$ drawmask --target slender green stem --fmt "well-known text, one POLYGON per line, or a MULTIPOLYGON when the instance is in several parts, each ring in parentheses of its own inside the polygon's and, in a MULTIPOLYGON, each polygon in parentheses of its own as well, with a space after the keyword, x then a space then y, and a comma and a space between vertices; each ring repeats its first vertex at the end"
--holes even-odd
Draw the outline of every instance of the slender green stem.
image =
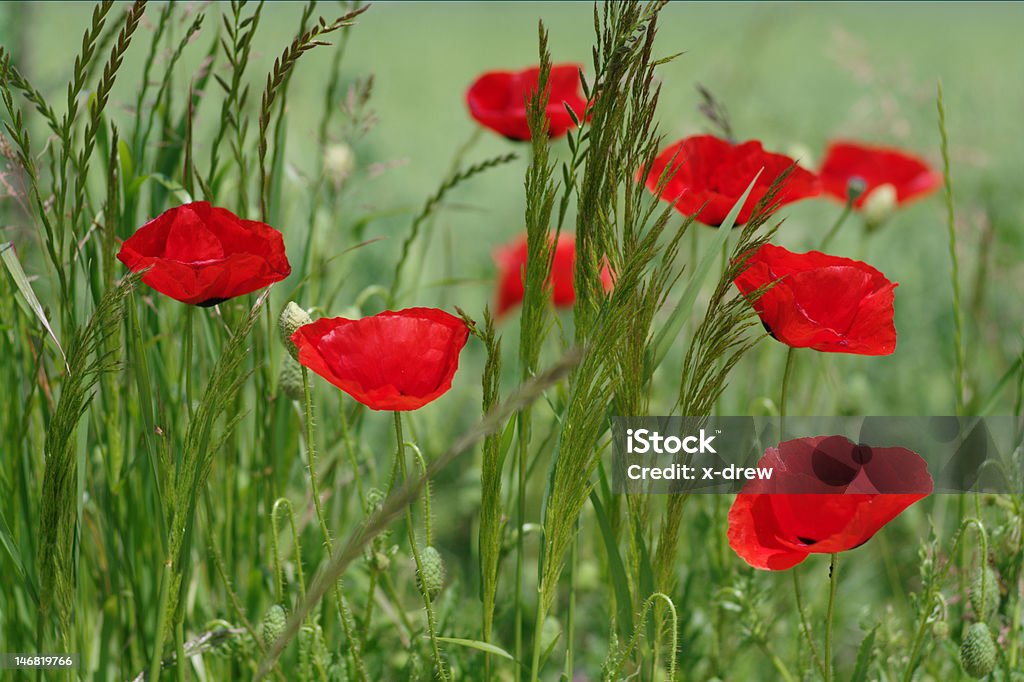
POLYGON ((837 589, 838 579, 838 575, 839 553, 832 553, 829 572, 830 586, 830 591, 826 617, 825 648, 824 658, 825 670, 825 682, 831 682, 832 678, 832 650, 833 628, 833 620, 837 589))
POLYGON ((185 406, 188 410, 188 419, 190 422, 193 417, 193 406, 190 405, 193 400, 193 379, 191 379, 191 372, 193 372, 193 308, 196 306, 185 305, 185 353, 184 357, 185 373, 185 406))
MULTIPOLYGON (((566 638, 566 649, 565 672, 568 679, 573 679, 573 663, 573 648, 575 629, 576 591, 577 569, 579 549, 578 533, 572 542, 570 555, 569 600, 567 617, 566 638)), ((660 637, 655 640, 656 651, 660 641, 660 637)), ((654 668, 657 669, 657 663, 654 668)))
POLYGON ((937 95, 938 123, 941 139, 941 150, 943 161, 944 194, 946 211, 949 248, 951 263, 952 302, 954 317, 954 332, 955 386, 956 393, 955 400, 956 414, 961 417, 964 413, 964 373, 963 320, 959 274, 959 263, 957 251, 957 241, 948 139, 946 130, 942 88, 940 83, 937 95))
POLYGON ((763 640, 758 640, 757 644, 770 660, 784 682, 796 682, 792 674, 767 642, 763 640))
POLYGON ((793 369, 796 348, 788 347, 782 382, 779 406, 780 422, 780 439, 784 437, 785 423, 785 418, 787 414, 787 402, 789 385, 793 369))
POLYGON ((162 664, 162 654, 164 637, 167 620, 170 584, 173 570, 173 559, 168 556, 165 560, 160 581, 160 591, 157 615, 158 619, 154 635, 155 639, 150 661, 149 679, 155 682, 159 680, 162 664))
POLYGON ((517 450, 518 468, 517 498, 516 505, 516 522, 517 526, 514 609, 515 647, 515 660, 522 663, 523 645, 522 601, 521 597, 523 582, 524 544, 523 531, 525 524, 526 496, 526 483, 528 471, 528 451, 530 427, 530 410, 527 406, 518 414, 518 446, 517 450))
POLYGON ((372 622, 373 608, 379 571, 375 568, 370 571, 369 581, 369 585, 367 589, 367 601, 363 623, 361 630, 361 636, 364 640, 369 636, 369 632, 372 622))
MULTIPOLYGON (((307 460, 310 476, 311 493, 313 497, 316 516, 329 554, 333 554, 333 544, 322 509, 317 480, 313 426, 313 412, 308 369, 302 365, 305 416, 307 460)), ((340 580, 334 587, 335 599, 343 629, 350 649, 358 678, 365 682, 368 678, 361 656, 360 644, 357 639, 350 612, 341 590, 340 580)))
POLYGON ((847 199, 843 209, 834 223, 818 247, 818 251, 824 251, 830 244, 852 211, 854 200, 852 197, 847 199))
MULTIPOLYGON (((432 523, 431 498, 431 486, 428 480, 423 489, 424 505, 424 520, 426 544, 429 546, 433 544, 432 523)), ((421 451, 413 445, 410 446, 421 468, 422 474, 425 479, 429 478, 427 465, 421 451)))
POLYGON ((178 682, 184 682, 186 679, 186 666, 187 662, 184 651, 184 629, 182 620, 178 620, 175 625, 175 648, 176 656, 175 658, 177 678, 178 682))
POLYGON ((805 608, 803 604, 797 568, 795 566, 791 571, 793 579, 793 585, 796 603, 800 619, 801 627, 803 633, 809 645, 814 662, 823 678, 827 677, 827 673, 816 644, 812 636, 805 608))
MULTIPOLYGON (((436 674, 444 682, 449 679, 440 651, 437 639, 435 620, 429 591, 421 577, 419 590, 423 598, 427 620, 428 632, 436 667, 436 674)), ((397 448, 396 456, 403 481, 408 480, 404 451, 405 446, 400 411, 394 411, 394 420, 397 448)), ((407 529, 417 574, 422 577, 423 573, 422 564, 412 514, 411 504, 405 510, 407 529)))
MULTIPOLYGON (((535 624, 533 640, 532 652, 531 673, 530 678, 531 682, 538 682, 539 678, 540 665, 540 661, 543 645, 543 640, 542 635, 544 618, 546 614, 544 609, 542 595, 538 594, 538 599, 535 616, 535 624)), ((540 582, 540 577, 537 581, 540 582)))

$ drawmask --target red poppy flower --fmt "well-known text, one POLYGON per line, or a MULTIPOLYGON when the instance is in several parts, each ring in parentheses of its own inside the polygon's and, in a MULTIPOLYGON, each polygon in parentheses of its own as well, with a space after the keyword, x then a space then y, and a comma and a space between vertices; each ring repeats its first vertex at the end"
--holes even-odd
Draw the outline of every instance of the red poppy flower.
MULTIPOLYGON (((528 239, 523 235, 515 241, 498 249, 493 256, 499 268, 499 277, 496 308, 496 314, 499 318, 522 301, 524 296, 524 277, 528 254, 528 239)), ((575 240, 572 235, 561 233, 555 246, 551 272, 548 280, 553 301, 556 307, 571 307, 575 301, 573 275, 576 256, 575 249, 575 240)), ((601 271, 601 279, 605 291, 610 291, 613 284, 613 275, 606 262, 601 271)))
POLYGON ((291 269, 285 253, 282 234, 262 222, 243 220, 226 209, 211 206, 208 202, 199 201, 172 208, 144 225, 124 242, 118 254, 118 259, 134 272, 149 268, 141 280, 161 293, 182 302, 206 307, 255 291, 287 277, 291 269))
POLYGON ((863 262, 829 255, 815 251, 799 254, 771 244, 765 244, 749 258, 746 268, 734 281, 744 295, 749 295, 763 286, 777 282, 753 304, 762 322, 774 338, 792 347, 808 347, 818 351, 872 355, 887 355, 895 352, 896 334, 894 323, 894 290, 897 284, 888 280, 882 273, 863 262))
MULTIPOLYGON (((677 210, 686 215, 698 214, 696 219, 703 224, 716 227, 722 224, 730 211, 762 168, 762 172, 738 215, 736 225, 747 223, 756 205, 764 196, 777 177, 794 164, 794 160, 784 155, 766 152, 759 141, 750 141, 735 145, 711 135, 697 135, 678 141, 659 153, 646 180, 646 188, 656 193, 662 173, 671 165, 670 176, 659 198, 674 203, 677 210)), ((776 197, 773 208, 820 194, 820 185, 814 174, 797 165, 788 176, 776 197)))
POLYGON ((298 349, 300 363, 374 410, 415 410, 431 402, 449 390, 458 365, 459 355, 468 338, 469 330, 462 320, 441 310, 430 308, 411 308, 398 311, 387 311, 357 320, 342 318, 323 318, 299 328, 290 338, 298 349))
POLYGON ((832 142, 829 146, 819 174, 824 192, 844 202, 847 200, 847 187, 851 180, 858 179, 864 183, 864 193, 853 203, 858 210, 868 201, 872 192, 886 184, 894 187, 897 205, 930 193, 943 184, 942 176, 930 168, 923 160, 894 148, 876 147, 850 142, 832 142))
MULTIPOLYGON (((519 72, 503 71, 494 71, 483 74, 471 85, 466 94, 466 100, 471 115, 478 123, 512 140, 526 141, 531 139, 526 112, 527 100, 537 88, 539 67, 532 67, 519 72)), ((549 120, 549 135, 553 138, 561 136, 575 125, 564 106, 570 106, 578 119, 582 120, 587 103, 580 91, 579 65, 574 64, 552 65, 548 81, 548 102, 546 113, 549 120)))
POLYGON ((785 570, 801 562, 811 553, 832 553, 850 550, 860 546, 909 506, 933 492, 933 482, 923 459, 913 451, 898 447, 875 448, 856 444, 841 436, 820 436, 786 441, 766 450, 757 467, 773 469, 771 479, 749 481, 737 496, 728 515, 728 539, 733 550, 750 565, 758 569, 785 570))

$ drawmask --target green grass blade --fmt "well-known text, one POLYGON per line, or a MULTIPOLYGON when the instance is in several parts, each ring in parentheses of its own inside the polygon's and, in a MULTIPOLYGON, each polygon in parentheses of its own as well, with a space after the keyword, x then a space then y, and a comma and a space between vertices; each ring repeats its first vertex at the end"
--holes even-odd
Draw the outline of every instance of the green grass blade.
POLYGON ((726 244, 741 209, 746 202, 763 169, 756 175, 740 198, 733 207, 720 227, 712 243, 691 275, 682 296, 663 327, 659 331, 655 339, 654 349, 654 357, 649 370, 652 374, 665 357, 689 316, 699 291, 726 244))
POLYGON ((456 645, 479 650, 483 652, 497 655, 510 660, 515 661, 514 657, 505 650, 495 645, 480 641, 460 638, 436 636, 437 641, 456 645))
POLYGON ((628 581, 625 570, 609 520, 596 490, 591 492, 590 497, 595 513, 604 543, 608 562, 608 569, 611 576, 616 598, 617 616, 620 632, 626 634, 630 633, 633 616, 633 610, 628 581))
POLYGON ((0 255, 13 280, 24 300, 19 299, 19 303, 24 308, 27 304, 28 312, 33 313, 41 322, 59 351, 65 363, 66 368, 70 371, 67 361, 67 357, 48 320, 43 307, 34 292, 26 274, 17 258, 13 242, 9 242, 0 246, 0 255))

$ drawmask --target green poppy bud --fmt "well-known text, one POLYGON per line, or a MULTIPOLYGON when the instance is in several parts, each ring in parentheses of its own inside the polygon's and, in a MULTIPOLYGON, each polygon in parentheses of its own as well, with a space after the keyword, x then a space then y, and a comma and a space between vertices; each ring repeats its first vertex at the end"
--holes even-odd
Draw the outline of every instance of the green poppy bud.
POLYGON ((890 184, 883 184, 872 190, 863 203, 861 210, 867 225, 871 230, 880 227, 895 211, 898 205, 896 188, 890 184))
POLYGON ((977 622, 971 625, 968 629, 962 641, 960 652, 961 665, 966 673, 972 677, 980 679, 992 672, 995 666, 997 657, 996 646, 988 626, 984 623, 977 622))
POLYGON ((278 604, 273 604, 265 613, 262 621, 260 634, 263 645, 269 648, 274 641, 285 631, 287 622, 287 615, 284 608, 278 604))
POLYGON ((324 153, 324 174, 338 190, 351 174, 355 166, 355 157, 350 147, 344 143, 328 145, 324 153))
POLYGON ((427 545, 420 553, 421 572, 417 570, 417 586, 420 591, 426 593, 432 601, 439 595, 444 586, 445 580, 445 568, 443 559, 438 551, 432 546, 427 545))
POLYGON ((312 319, 308 313, 294 302, 289 302, 283 309, 279 318, 279 329, 284 346, 288 349, 292 357, 297 361, 298 359, 298 349, 291 340, 291 336, 302 326, 312 323, 312 319))
POLYGON ((1000 600, 998 579, 994 571, 986 565, 983 570, 979 568, 973 575, 969 591, 969 601, 978 619, 982 621, 988 620, 995 614, 1000 600))
POLYGON ((932 626, 932 634, 935 639, 941 641, 948 639, 950 632, 950 625, 945 621, 936 621, 932 626))
POLYGON ((304 396, 304 388, 301 367, 296 361, 289 356, 284 359, 278 383, 279 388, 282 393, 292 400, 302 400, 304 396))

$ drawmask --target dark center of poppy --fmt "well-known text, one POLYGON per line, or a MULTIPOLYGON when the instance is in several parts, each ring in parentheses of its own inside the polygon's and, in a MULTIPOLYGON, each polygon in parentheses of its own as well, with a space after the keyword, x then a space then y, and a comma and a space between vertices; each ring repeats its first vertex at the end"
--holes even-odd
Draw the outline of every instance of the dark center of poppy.
POLYGON ((873 456, 872 448, 869 446, 864 444, 860 444, 854 448, 851 455, 853 461, 862 466, 868 464, 871 460, 873 456))
POLYGON ((807 538, 801 536, 797 536, 797 540, 804 544, 809 546, 817 543, 818 541, 813 539, 807 538))
MULTIPOLYGON (((848 486, 856 476, 859 470, 859 466, 851 466, 840 453, 833 454, 830 450, 833 445, 828 438, 817 446, 811 456, 812 469, 816 477, 823 483, 830 486, 841 487, 848 486)), ((856 447, 851 454, 851 459, 857 464, 864 464, 858 460, 858 451, 862 448, 856 447)), ((870 459, 870 449, 868 448, 867 458, 870 459)))
POLYGON ((212 307, 221 303, 229 299, 227 298, 211 298, 196 304, 197 306, 207 308, 212 307))

